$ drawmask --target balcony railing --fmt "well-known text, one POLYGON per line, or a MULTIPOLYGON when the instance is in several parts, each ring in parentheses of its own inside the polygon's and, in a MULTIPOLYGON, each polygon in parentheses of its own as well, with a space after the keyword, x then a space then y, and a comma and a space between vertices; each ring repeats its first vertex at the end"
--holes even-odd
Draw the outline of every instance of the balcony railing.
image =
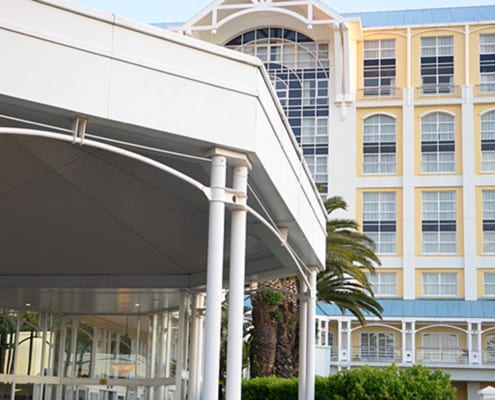
POLYGON ((352 349, 352 361, 355 362, 377 363, 386 362, 394 362, 400 360, 400 351, 398 348, 390 346, 354 346, 352 349))
POLYGON ((469 360, 469 354, 467 349, 459 348, 444 348, 426 347, 417 348, 416 356, 416 362, 422 363, 426 365, 431 364, 468 364, 469 360))
POLYGON ((474 96, 476 97, 489 96, 495 96, 495 83, 484 83, 486 84, 475 85, 474 88, 474 96))
MULTIPOLYGON (((330 362, 341 362, 373 364, 392 363, 390 362, 409 364, 412 362, 417 364, 432 365, 436 365, 440 364, 461 366, 471 365, 476 368, 480 366, 479 362, 474 362, 470 361, 469 353, 467 349, 463 348, 449 348, 421 347, 417 348, 415 352, 416 356, 414 360, 411 358, 406 359, 407 355, 403 357, 401 348, 389 346, 353 346, 351 349, 351 355, 350 359, 345 356, 339 359, 337 348, 331 345, 331 353, 330 362)), ((495 351, 492 349, 483 349, 482 365, 495 365, 495 351)))
POLYGON ((379 87, 368 87, 361 89, 357 89, 357 100, 361 101, 362 100, 372 100, 376 101, 377 99, 384 100, 398 100, 402 99, 402 89, 400 88, 389 86, 383 86, 379 87))
POLYGON ((461 87, 449 84, 429 84, 416 88, 416 97, 441 97, 445 96, 460 97, 462 96, 462 92, 461 87))

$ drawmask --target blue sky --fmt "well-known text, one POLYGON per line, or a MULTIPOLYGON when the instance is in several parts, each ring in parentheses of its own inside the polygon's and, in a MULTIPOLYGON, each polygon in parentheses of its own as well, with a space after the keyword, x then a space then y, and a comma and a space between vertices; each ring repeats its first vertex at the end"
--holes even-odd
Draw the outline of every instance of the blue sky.
MULTIPOLYGON (((71 0, 97 9, 98 9, 143 22, 180 22, 185 21, 200 11, 211 3, 211 0, 71 0)), ((371 11, 444 7, 476 5, 495 5, 495 0, 382 0, 376 1, 368 0, 323 0, 323 2, 338 12, 371 11)))

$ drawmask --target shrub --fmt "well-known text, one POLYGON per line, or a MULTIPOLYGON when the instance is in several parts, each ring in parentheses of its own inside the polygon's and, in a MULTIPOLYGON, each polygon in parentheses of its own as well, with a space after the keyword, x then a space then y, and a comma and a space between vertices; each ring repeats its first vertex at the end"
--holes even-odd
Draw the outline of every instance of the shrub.
MULTIPOLYGON (((449 375, 439 370, 432 371, 422 366, 416 366, 400 370, 396 365, 381 369, 367 366, 357 369, 342 371, 335 375, 327 377, 317 377, 315 383, 315 400, 455 400, 455 389, 451 386, 449 375)), ((243 382, 243 400, 297 400, 298 390, 297 379, 286 379, 274 377, 250 379, 243 382)))

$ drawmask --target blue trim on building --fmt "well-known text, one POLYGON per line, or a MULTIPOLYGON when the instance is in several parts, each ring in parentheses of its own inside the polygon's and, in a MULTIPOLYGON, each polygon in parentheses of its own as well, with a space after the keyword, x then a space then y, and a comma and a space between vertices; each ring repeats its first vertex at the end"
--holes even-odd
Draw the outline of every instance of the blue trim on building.
MULTIPOLYGON (((396 317, 400 318, 407 317, 444 318, 495 318, 495 300, 479 300, 475 301, 455 300, 445 300, 421 299, 411 300, 389 299, 378 299, 384 310, 383 317, 396 317)), ((318 301, 317 310, 317 316, 341 316, 342 314, 337 306, 318 301)), ((347 311, 344 315, 351 316, 347 311)))
POLYGON ((346 13, 341 14, 345 17, 350 18, 361 18, 363 27, 399 26, 412 25, 434 24, 453 23, 468 23, 486 21, 495 21, 495 6, 490 5, 488 6, 477 6, 427 9, 387 11, 346 13))

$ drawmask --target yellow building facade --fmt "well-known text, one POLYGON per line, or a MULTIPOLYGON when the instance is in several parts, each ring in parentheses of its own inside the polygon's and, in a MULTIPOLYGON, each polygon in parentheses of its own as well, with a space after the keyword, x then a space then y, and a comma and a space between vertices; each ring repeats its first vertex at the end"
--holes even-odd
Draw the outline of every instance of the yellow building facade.
POLYGON ((341 14, 318 1, 226 1, 215 3, 177 29, 182 33, 258 57, 263 62, 309 168, 325 196, 341 195, 350 206, 348 216, 356 219, 364 232, 374 239, 382 264, 370 278, 376 295, 385 309, 383 320, 370 319, 365 327, 350 316, 342 316, 335 307, 321 304, 318 311, 317 372, 324 375, 366 364, 381 366, 394 362, 403 368, 418 363, 448 371, 460 399, 477 399, 479 390, 495 382, 495 6, 341 14))

